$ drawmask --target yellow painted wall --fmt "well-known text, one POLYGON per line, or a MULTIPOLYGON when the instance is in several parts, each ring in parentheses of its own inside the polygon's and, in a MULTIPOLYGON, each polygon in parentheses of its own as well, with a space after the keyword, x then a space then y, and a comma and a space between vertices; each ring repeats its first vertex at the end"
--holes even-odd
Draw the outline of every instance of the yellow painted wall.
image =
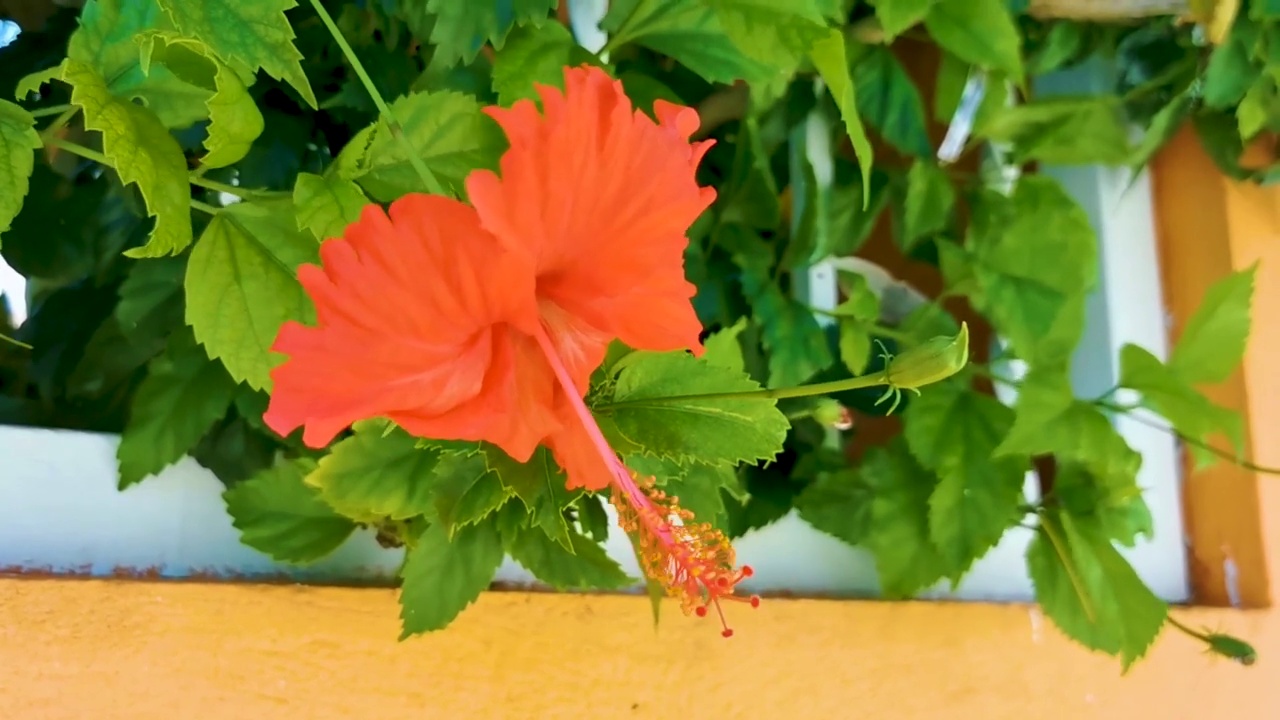
MULTIPOLYGON (((1002 719, 1150 718, 1154 720, 1280 717, 1280 617, 1272 610, 1184 610, 1182 619, 1251 638, 1262 656, 1251 669, 1204 656, 1194 642, 1170 632, 1162 636, 1149 658, 1123 679, 1116 661, 1088 653, 1061 637, 1028 606, 771 600, 754 612, 734 606, 735 638, 724 641, 709 622, 682 618, 672 606, 655 634, 644 598, 489 592, 445 632, 397 644, 397 607, 391 590, 122 581, 0 579, 0 720, 215 718, 379 719, 406 718, 947 718, 1002 719)), ((1243 375, 1254 453, 1260 464, 1280 465, 1280 329, 1280 191, 1232 186, 1208 172, 1190 193, 1166 182, 1158 196, 1162 210, 1221 199, 1222 232, 1195 241, 1220 244, 1231 267, 1244 267, 1262 258, 1255 304, 1255 330, 1243 375)), ((1271 598, 1280 590, 1280 479, 1258 480, 1261 542, 1271 598)), ((1183 135, 1157 167, 1157 174, 1202 161, 1192 138, 1183 135)))

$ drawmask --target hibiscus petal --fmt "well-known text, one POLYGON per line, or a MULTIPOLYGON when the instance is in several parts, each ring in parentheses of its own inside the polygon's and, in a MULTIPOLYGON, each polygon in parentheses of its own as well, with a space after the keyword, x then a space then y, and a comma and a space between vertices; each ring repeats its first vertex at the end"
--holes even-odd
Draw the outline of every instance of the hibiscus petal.
POLYGON ((275 387, 264 421, 281 435, 305 425, 304 442, 320 447, 353 422, 374 416, 398 417, 433 429, 432 437, 443 439, 491 439, 523 451, 531 437, 542 437, 555 426, 548 380, 521 366, 515 327, 526 334, 539 323, 533 287, 533 274, 527 258, 503 251, 495 239, 483 231, 472 207, 438 196, 409 195, 392 204, 389 217, 377 205, 369 205, 341 239, 328 240, 321 248, 322 267, 302 267, 298 276, 316 305, 318 322, 314 328, 290 322, 281 329, 273 349, 290 357, 272 372, 275 387))
POLYGON ((619 84, 597 67, 566 68, 566 90, 539 87, 543 113, 537 113, 531 100, 519 101, 510 110, 489 109, 512 143, 500 164, 501 178, 489 171, 474 172, 467 180, 468 193, 485 226, 507 249, 527 254, 537 265, 539 298, 575 318, 575 325, 607 339, 616 338, 640 350, 700 349, 698 338, 701 328, 690 302, 696 289, 684 279, 683 262, 688 227, 714 201, 714 191, 696 184, 696 166, 710 143, 689 143, 689 136, 696 127, 696 111, 667 103, 655 105, 658 123, 634 108, 619 84))

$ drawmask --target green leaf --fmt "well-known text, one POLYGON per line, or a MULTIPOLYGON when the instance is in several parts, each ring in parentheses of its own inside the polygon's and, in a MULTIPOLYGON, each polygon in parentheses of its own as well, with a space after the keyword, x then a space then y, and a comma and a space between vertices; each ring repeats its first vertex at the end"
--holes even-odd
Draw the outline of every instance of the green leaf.
POLYGON ((1259 35, 1257 25, 1245 19, 1240 19, 1234 25, 1226 41, 1215 48, 1210 56, 1203 78, 1202 95, 1203 101, 1208 107, 1223 110, 1236 106, 1261 74, 1261 67, 1253 62, 1252 54, 1259 35))
POLYGON ((1106 416, 1090 403, 1074 399, 1064 368, 1042 365, 1034 368, 1020 386, 1013 427, 995 451, 996 456, 1055 454, 1060 461, 1067 460, 1078 462, 1099 477, 1123 484, 1132 484, 1141 465, 1141 455, 1131 449, 1106 416))
MULTIPOLYGON (((189 84, 164 67, 154 68, 150 74, 143 73, 137 37, 147 31, 173 29, 155 0, 89 0, 81 11, 78 30, 70 37, 66 58, 83 64, 100 76, 111 94, 121 101, 139 100, 158 117, 165 128, 185 128, 207 116, 206 102, 210 94, 206 89, 189 84)), ((28 77, 20 87, 20 92, 53 78, 46 73, 41 77, 28 77)))
POLYGON ((1169 365, 1186 381, 1193 384, 1223 382, 1234 372, 1242 361, 1250 328, 1250 313, 1257 267, 1256 263, 1248 269, 1235 272, 1214 283, 1205 294, 1199 306, 1184 328, 1171 354, 1169 365))
POLYGON ((714 399, 668 399, 673 396, 758 391, 761 387, 744 374, 716 367, 683 353, 636 352, 618 363, 619 371, 612 403, 597 407, 596 411, 606 416, 626 439, 644 449, 644 453, 681 462, 697 461, 709 464, 733 464, 771 459, 781 450, 789 424, 772 402, 762 398, 714 399))
POLYGON ((251 84, 258 69, 264 70, 272 77, 290 84, 313 109, 317 107, 316 99, 301 66, 302 55, 293 44, 294 34, 284 11, 296 6, 295 0, 210 0, 194 3, 183 0, 156 0, 180 33, 203 41, 226 63, 236 70, 244 84, 251 84))
POLYGON ((537 529, 529 529, 520 533, 510 552, 512 557, 540 580, 558 590, 583 589, 615 590, 627 587, 636 581, 624 572, 616 561, 609 557, 602 547, 576 532, 571 534, 571 549, 567 549, 559 543, 537 529))
POLYGON ((119 289, 119 301, 113 310, 123 336, 135 341, 151 332, 159 332, 158 327, 168 328, 180 325, 183 311, 181 297, 183 276, 186 270, 187 260, 185 256, 152 259, 133 263, 119 289))
POLYGON ((372 420, 356 423, 353 435, 337 443, 306 479, 308 484, 315 487, 328 504, 346 516, 368 522, 384 518, 400 520, 434 512, 434 492, 439 481, 436 470, 446 452, 437 446, 418 447, 416 439, 398 427, 389 428, 385 421, 372 420))
POLYGON ((456 535, 462 527, 478 523, 502 506, 515 493, 501 481, 498 474, 489 469, 485 454, 449 454, 440 459, 435 472, 437 477, 433 501, 436 521, 452 536, 456 535))
POLYGON ((891 145, 905 154, 924 158, 932 155, 933 149, 926 130, 924 105, 918 89, 894 54, 886 47, 872 47, 855 60, 853 74, 856 88, 857 112, 891 145))
POLYGON ((913 164, 907 176, 907 184, 900 244, 903 248, 911 249, 917 241, 942 231, 950 226, 956 200, 956 193, 950 179, 945 172, 930 160, 919 160, 913 164))
POLYGON ((869 0, 875 8, 876 18, 879 20, 887 40, 891 40, 906 30, 923 21, 931 9, 940 0, 869 0))
POLYGON ((799 64, 804 55, 824 33, 826 22, 815 0, 791 0, 781 3, 771 0, 703 0, 704 4, 714 9, 724 32, 743 53, 784 74, 790 74, 799 64))
POLYGON ((26 110, 11 102, 0 100, 0 236, 10 228, 11 221, 17 216, 29 188, 29 179, 34 167, 34 151, 42 147, 41 136, 34 130, 35 120, 26 110))
POLYGON ((593 540, 598 543, 603 543, 608 539, 610 522, 600 495, 589 495, 583 494, 577 502, 579 524, 584 532, 593 540))
POLYGON ((22 101, 27 100, 29 95, 39 93, 44 85, 52 81, 61 79, 63 70, 63 62, 57 65, 28 74, 20 79, 16 85, 14 94, 15 100, 22 101))
POLYGON ((233 401, 236 385, 220 364, 210 360, 189 331, 185 329, 172 337, 166 351, 150 363, 147 375, 134 394, 129 418, 117 450, 119 465, 119 487, 124 489, 161 470, 182 458, 225 413, 233 401))
POLYGON ((270 387, 270 370, 283 358, 269 351, 282 324, 289 319, 307 323, 314 321, 314 307, 294 275, 299 264, 318 262, 318 243, 296 228, 294 207, 287 201, 240 202, 218 212, 205 229, 190 256, 186 279, 186 321, 194 328, 197 339, 214 358, 221 359, 233 378, 262 391, 270 387))
POLYGON ((531 517, 532 524, 567 549, 573 549, 569 525, 564 516, 564 510, 574 503, 581 495, 581 490, 570 491, 566 489, 566 476, 547 449, 539 447, 527 463, 518 463, 499 448, 486 445, 483 451, 487 466, 508 490, 519 498, 531 517))
POLYGON ((991 319, 999 332, 1008 338, 1019 357, 1027 361, 1055 360, 1071 353, 1083 331, 1085 296, 1095 283, 1097 274, 1096 239, 1087 215, 1053 179, 1043 176, 1022 177, 1011 199, 988 190, 975 206, 967 239, 978 289, 971 297, 977 308, 991 319), (1054 227, 1054 233, 1045 233, 1045 227, 1054 227), (1044 261, 1045 257, 1055 258, 1051 264, 1044 261))
POLYGON ((740 336, 749 325, 747 318, 742 317, 733 325, 722 329, 709 336, 703 343, 705 350, 703 360, 712 365, 734 371, 745 372, 745 361, 740 336))
POLYGON ((678 475, 664 479, 660 483, 667 494, 677 499, 680 506, 694 514, 696 522, 706 522, 723 530, 727 527, 726 510, 721 488, 730 488, 737 484, 736 468, 731 465, 710 465, 702 463, 691 463, 682 468, 678 475))
POLYGON ((1027 463, 1021 458, 994 458, 993 453, 1013 424, 1014 412, 990 396, 977 393, 957 382, 934 385, 910 404, 905 414, 904 434, 909 448, 922 465, 936 472, 940 480, 930 498, 928 515, 930 536, 949 565, 951 576, 957 578, 999 541, 1007 529, 1017 521, 1027 463))
POLYGON ((508 34, 515 24, 541 26, 547 21, 549 13, 555 10, 558 0, 487 0, 483 2, 457 2, 453 0, 428 0, 427 10, 435 15, 435 22, 431 37, 435 55, 433 61, 449 66, 461 60, 468 64, 474 61, 481 48, 488 42, 496 50, 502 50, 508 34))
POLYGON ((839 110, 861 169, 861 178, 864 190, 863 205, 869 204, 871 171, 873 163, 873 151, 858 113, 858 101, 846 49, 846 40, 842 30, 833 28, 828 30, 827 35, 814 43, 810 52, 812 60, 819 74, 831 92, 839 110))
MULTIPOLYGON (((464 177, 477 168, 496 168, 498 155, 505 147, 505 140, 498 125, 483 114, 477 101, 468 95, 449 91, 432 93, 416 92, 397 99, 389 108, 403 129, 404 136, 426 165, 447 188, 461 195, 464 177)), ((357 181, 371 196, 382 202, 389 202, 408 192, 423 191, 421 181, 409 160, 403 142, 393 137, 385 121, 380 120, 355 135, 335 160, 339 177, 357 181)))
POLYGON ((839 471, 821 474, 817 480, 809 485, 795 501, 795 506, 802 519, 817 529, 851 545, 861 545, 871 529, 873 490, 859 470, 847 469, 839 471))
POLYGON ((940 46, 964 61, 986 68, 1003 71, 1020 84, 1024 75, 1021 54, 1021 37, 1004 0, 939 0, 933 4, 924 20, 927 31, 940 46))
POLYGON ((1185 124, 1194 106, 1194 96, 1188 91, 1179 94, 1153 116, 1141 142, 1134 149, 1128 162, 1133 170, 1135 178, 1139 170, 1146 166, 1159 150, 1163 148, 1185 124))
POLYGON ((1041 516, 1041 528, 1027 550, 1027 565, 1036 590, 1037 599, 1050 619, 1067 635, 1089 648, 1120 657, 1126 670, 1146 653, 1166 622, 1167 606, 1154 595, 1096 524, 1063 514, 1041 516))
POLYGON ((131 257, 155 257, 178 253, 191 244, 190 195, 185 161, 181 148, 153 113, 133 103, 113 96, 102 78, 89 65, 69 58, 64 65, 62 79, 72 85, 71 101, 83 109, 85 128, 102 132, 103 153, 124 183, 137 185, 147 206, 148 214, 157 219, 147 245, 126 252, 131 257))
POLYGON ((916 462, 901 440, 894 440, 889 445, 873 448, 867 454, 858 472, 872 493, 869 524, 861 543, 874 554, 882 591, 888 598, 908 598, 948 575, 949 564, 932 540, 929 525, 929 501, 937 483, 937 477, 916 462))
POLYGON ((594 56, 576 43, 571 33, 565 26, 555 22, 516 29, 495 57, 492 74, 492 86, 501 105, 510 105, 518 100, 527 98, 536 99, 535 83, 563 88, 564 68, 594 61, 594 56))
POLYGON ((352 521, 339 515, 321 499, 315 489, 305 484, 303 478, 315 468, 315 462, 305 457, 273 466, 223 492, 223 496, 234 525, 241 533, 241 541, 279 561, 302 564, 321 559, 339 547, 356 528, 352 521))
POLYGON ((1238 414, 1215 404, 1196 390, 1171 367, 1167 366, 1145 349, 1131 344, 1125 344, 1120 351, 1120 385, 1137 391, 1142 394, 1144 405, 1168 419, 1177 432, 1204 443, 1213 435, 1221 431, 1239 453, 1243 452, 1243 422, 1238 414))
POLYGON ((983 126, 982 134, 990 140, 1012 144, 1016 162, 1036 161, 1064 165, 1089 164, 1121 164, 1131 156, 1127 124, 1121 98, 1113 95, 1080 97, 1053 97, 997 110, 983 126))
POLYGON ((764 347, 768 350, 769 386, 775 388, 799 385, 831 365, 833 360, 825 335, 810 311, 805 305, 784 295, 780 289, 771 285, 753 300, 754 315, 762 330, 764 347))
POLYGON ((601 28, 610 33, 612 46, 635 43, 669 56, 710 82, 731 83, 736 80, 767 81, 775 79, 775 72, 767 65, 745 55, 726 35, 714 10, 700 0, 613 0, 609 5, 609 12, 601 23, 601 28))
POLYGON ((401 641, 413 635, 444 628, 464 609, 478 598, 480 593, 488 587, 504 555, 501 539, 494 525, 489 522, 462 528, 451 538, 442 526, 434 524, 428 527, 409 550, 400 573, 402 580, 400 596, 402 627, 401 641))
POLYGON ((321 241, 333 238, 342 237, 348 225, 358 220, 362 211, 370 202, 356 183, 333 174, 322 176, 301 172, 297 178, 293 193, 293 201, 296 208, 298 228, 309 230, 316 239, 321 241))
POLYGON ((1254 83, 1241 101, 1236 111, 1239 130, 1242 140, 1250 141, 1260 132, 1274 124, 1280 124, 1274 117, 1280 116, 1280 97, 1277 93, 1276 80, 1269 75, 1263 75, 1254 83))
POLYGON ((1135 476, 1125 477, 1114 475, 1107 477, 1097 475, 1076 461, 1060 460, 1056 465, 1052 494, 1054 500, 1060 504, 1064 511, 1078 518, 1086 518, 1097 523, 1108 537, 1128 547, 1134 547, 1139 536, 1153 537, 1154 528, 1151 515, 1135 476))
POLYGON ((833 311, 839 320, 839 348, 842 361, 853 375, 859 375, 864 372, 871 356, 872 346, 871 329, 880 317, 880 304, 879 299, 869 286, 864 276, 849 272, 849 280, 845 291, 847 298, 833 311))
POLYGON ((210 122, 204 142, 207 153, 201 160, 201 164, 212 169, 232 165, 245 157, 253 143, 264 129, 264 120, 253 98, 239 76, 216 56, 209 47, 200 41, 182 37, 172 32, 151 31, 139 38, 141 49, 140 65, 144 74, 150 74, 153 69, 151 62, 156 60, 184 82, 208 90, 211 94, 205 102, 210 122))

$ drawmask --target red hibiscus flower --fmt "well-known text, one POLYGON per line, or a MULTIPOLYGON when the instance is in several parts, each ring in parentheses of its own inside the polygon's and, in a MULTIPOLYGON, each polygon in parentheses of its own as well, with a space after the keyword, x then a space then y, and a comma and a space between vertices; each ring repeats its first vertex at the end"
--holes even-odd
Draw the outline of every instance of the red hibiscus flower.
POLYGON ((282 435, 304 426, 304 442, 319 448, 356 420, 386 416, 412 434, 428 438, 488 441, 522 462, 541 444, 548 446, 567 473, 569 488, 610 489, 622 526, 635 538, 646 571, 699 615, 726 599, 750 569, 734 570, 733 550, 722 534, 693 517, 624 466, 601 433, 583 399, 591 377, 614 338, 640 350, 699 350, 700 326, 690 302, 696 290, 683 275, 688 226, 714 201, 714 190, 698 186, 694 171, 710 144, 688 142, 699 121, 695 111, 658 100, 654 120, 634 108, 618 83, 598 68, 565 70, 565 91, 540 86, 541 112, 530 100, 486 111, 500 123, 510 142, 497 174, 478 170, 466 180, 472 206, 439 196, 408 195, 391 204, 389 215, 372 205, 338 238, 322 245, 322 267, 302 267, 298 277, 318 308, 316 327, 286 323, 273 348, 289 358, 271 374, 275 385, 265 422, 282 435))

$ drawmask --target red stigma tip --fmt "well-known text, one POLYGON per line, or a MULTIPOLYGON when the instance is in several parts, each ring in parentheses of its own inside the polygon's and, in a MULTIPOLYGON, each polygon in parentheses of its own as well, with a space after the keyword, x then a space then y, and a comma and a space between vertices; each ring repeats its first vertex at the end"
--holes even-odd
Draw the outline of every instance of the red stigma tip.
POLYGON ((727 638, 731 638, 735 632, 729 628, 725 628, 722 632, 722 637, 727 638))
POLYGON ((743 578, 750 577, 754 575, 754 571, 752 567, 748 565, 743 565, 740 571, 743 578))
POLYGON ((695 614, 699 617, 706 617, 708 612, 706 606, 700 606, 695 609, 695 614))
POLYGON ((754 595, 749 598, 750 604, 752 608, 758 608, 760 604, 761 600, 758 595, 754 595))

